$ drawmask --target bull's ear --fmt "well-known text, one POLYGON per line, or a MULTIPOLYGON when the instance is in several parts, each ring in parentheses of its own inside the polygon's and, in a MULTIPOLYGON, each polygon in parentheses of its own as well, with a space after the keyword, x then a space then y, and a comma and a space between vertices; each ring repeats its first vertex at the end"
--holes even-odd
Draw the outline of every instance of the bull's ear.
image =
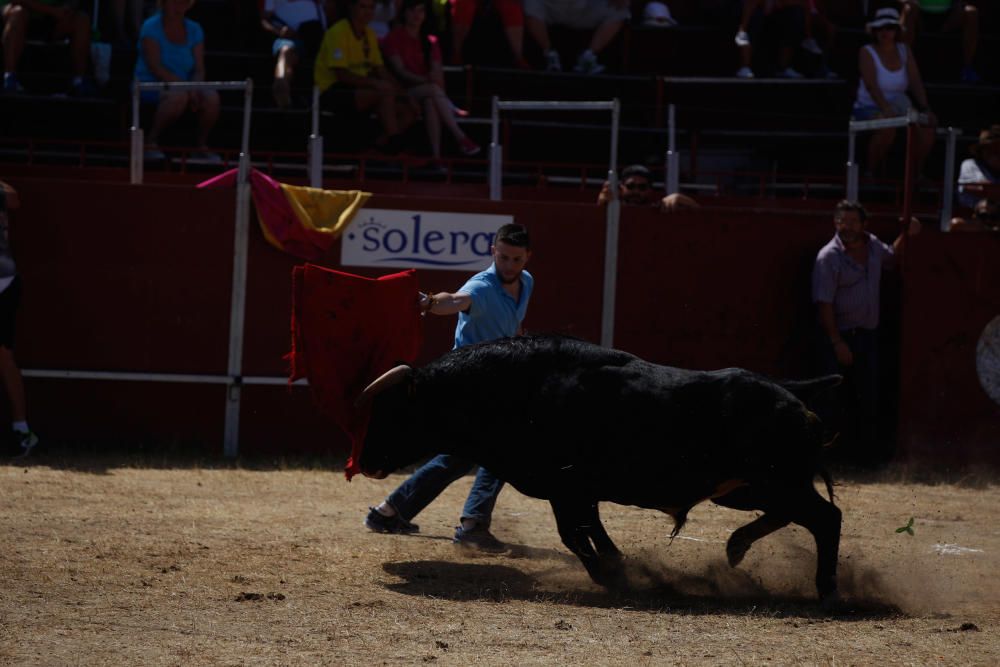
POLYGON ((405 365, 399 365, 386 372, 367 386, 359 397, 355 403, 355 407, 359 407, 368 403, 374 396, 388 388, 409 380, 412 374, 412 367, 405 365))
POLYGON ((842 383, 843 379, 841 375, 834 374, 802 381, 783 381, 779 384, 791 393, 806 405, 810 405, 819 396, 842 383))

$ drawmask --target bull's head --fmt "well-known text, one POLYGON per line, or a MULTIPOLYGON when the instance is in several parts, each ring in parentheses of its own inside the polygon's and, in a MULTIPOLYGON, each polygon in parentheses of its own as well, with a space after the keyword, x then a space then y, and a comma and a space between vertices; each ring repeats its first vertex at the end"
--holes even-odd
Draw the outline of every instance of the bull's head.
POLYGON ((368 477, 383 478, 395 470, 418 461, 425 453, 419 445, 420 441, 418 433, 422 424, 417 420, 428 417, 418 415, 413 394, 413 368, 402 365, 389 370, 370 384, 362 393, 357 402, 359 407, 371 404, 371 414, 365 439, 358 463, 362 473, 368 477))

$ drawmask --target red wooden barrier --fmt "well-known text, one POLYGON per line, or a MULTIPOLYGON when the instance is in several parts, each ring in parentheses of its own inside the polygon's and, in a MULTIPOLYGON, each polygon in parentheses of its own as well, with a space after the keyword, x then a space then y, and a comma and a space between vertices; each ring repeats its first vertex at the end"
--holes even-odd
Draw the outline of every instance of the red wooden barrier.
MULTIPOLYGON (((23 368, 38 369, 225 374, 227 354, 234 192, 169 185, 135 186, 53 179, 13 178, 23 205, 13 216, 12 238, 26 286, 16 354, 23 368)), ((814 314, 809 299, 809 278, 815 252, 832 236, 831 215, 722 209, 670 216, 625 207, 621 225, 615 346, 655 361, 693 368, 740 366, 779 376, 800 377, 810 373, 814 314)), ((998 409, 978 386, 970 353, 985 322, 1000 312, 1000 250, 994 237, 927 234, 910 245, 905 280, 901 432, 903 450, 912 456, 961 462, 998 460, 998 409)), ((35 378, 28 381, 31 422, 48 439, 87 442, 201 442, 211 454, 220 454, 225 390, 222 386, 35 378)), ((599 341, 603 271, 604 212, 592 204, 435 199, 376 194, 369 207, 512 215, 531 229, 535 254, 530 268, 538 282, 525 325, 529 331, 562 333, 599 341)), ((296 261, 266 244, 252 222, 243 371, 245 376, 284 376, 289 337, 290 271, 296 261)), ((240 428, 242 453, 290 453, 342 451, 344 440, 316 411, 305 387, 244 386, 240 428)), ((427 317, 421 363, 451 348, 454 319, 427 317)), ((419 271, 422 289, 454 291, 468 278, 468 272, 419 271)), ((894 236, 894 221, 876 220, 874 229, 886 240, 894 236)), ((327 264, 339 269, 339 246, 333 247, 327 264)), ((342 267, 357 274, 376 275, 373 270, 342 267)))

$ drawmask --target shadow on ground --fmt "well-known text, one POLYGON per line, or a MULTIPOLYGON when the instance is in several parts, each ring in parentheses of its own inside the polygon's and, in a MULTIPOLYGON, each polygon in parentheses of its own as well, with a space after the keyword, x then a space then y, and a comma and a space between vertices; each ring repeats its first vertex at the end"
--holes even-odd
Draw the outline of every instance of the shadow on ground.
POLYGON ((668 612, 701 615, 726 613, 814 619, 833 618, 843 621, 862 621, 902 617, 904 613, 893 604, 865 598, 848 598, 832 605, 823 605, 813 597, 790 595, 771 595, 745 572, 728 568, 721 563, 714 564, 701 575, 661 569, 656 572, 657 579, 645 585, 619 591, 582 590, 568 591, 550 588, 548 583, 513 567, 494 563, 465 563, 433 560, 383 563, 383 571, 402 580, 385 585, 388 590, 408 595, 459 601, 475 600, 501 602, 516 600, 602 608, 629 608, 639 611, 668 612))

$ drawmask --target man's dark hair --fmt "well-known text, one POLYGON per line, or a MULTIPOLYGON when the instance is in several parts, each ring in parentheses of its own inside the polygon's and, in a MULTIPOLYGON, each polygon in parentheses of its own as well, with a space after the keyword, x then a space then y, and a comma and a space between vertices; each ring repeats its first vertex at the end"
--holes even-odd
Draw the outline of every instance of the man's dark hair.
POLYGON ((526 249, 530 249, 530 240, 527 228, 521 224, 513 223, 501 226, 494 237, 494 244, 502 241, 512 246, 521 247, 526 249))
POLYGON ((621 180, 624 181, 633 176, 639 176, 644 178, 648 181, 652 181, 652 176, 650 170, 646 167, 640 164, 633 164, 623 169, 621 173, 621 180))
POLYGON ((867 211, 861 203, 855 200, 844 199, 837 203, 835 207, 835 220, 841 219, 845 213, 853 211, 857 213, 862 223, 866 222, 868 215, 867 211))

